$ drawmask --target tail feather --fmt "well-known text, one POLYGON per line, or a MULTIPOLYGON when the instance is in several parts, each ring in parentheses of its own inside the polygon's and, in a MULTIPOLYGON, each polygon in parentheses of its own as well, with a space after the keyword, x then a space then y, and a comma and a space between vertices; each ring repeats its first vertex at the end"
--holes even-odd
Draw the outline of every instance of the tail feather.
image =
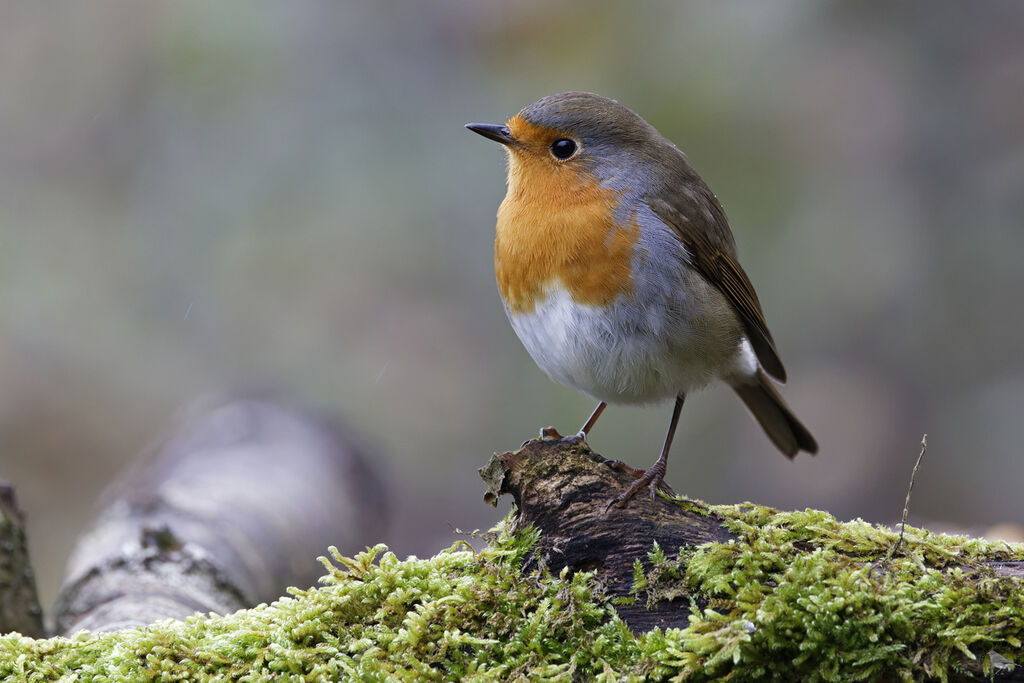
POLYGON ((764 371, 759 368, 755 376, 750 382, 734 385, 733 388, 757 420, 769 438, 787 457, 792 458, 801 450, 814 454, 818 449, 817 442, 807 429, 795 416, 764 371))

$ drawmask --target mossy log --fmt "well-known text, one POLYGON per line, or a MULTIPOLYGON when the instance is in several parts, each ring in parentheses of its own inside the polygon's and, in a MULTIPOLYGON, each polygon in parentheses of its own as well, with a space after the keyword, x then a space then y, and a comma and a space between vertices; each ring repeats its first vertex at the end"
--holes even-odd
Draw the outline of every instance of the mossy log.
POLYGON ((481 473, 490 488, 484 499, 494 503, 501 494, 511 494, 518 510, 516 530, 534 526, 541 534, 526 569, 542 566, 555 573, 566 567, 573 571, 592 571, 611 596, 629 600, 629 604, 618 603, 617 612, 634 632, 641 633, 654 628, 686 627, 691 604, 684 593, 674 599, 637 603, 632 598, 635 562, 647 563, 654 543, 665 551, 713 542, 726 543, 735 538, 719 517, 700 504, 676 503, 649 496, 646 488, 622 507, 605 508, 629 484, 628 475, 615 471, 575 436, 560 440, 536 440, 525 443, 520 450, 496 455, 481 473))
MULTIPOLYGON (((877 594, 880 608, 886 603, 886 590, 894 594, 917 582, 930 615, 894 601, 882 611, 904 609, 902 629, 909 641, 938 642, 937 633, 943 630, 962 657, 949 659, 950 670, 925 665, 924 673, 970 679, 1024 680, 1024 671, 1013 672, 1011 662, 995 648, 1012 655, 1021 648, 1020 631, 1024 626, 1024 547, 942 535, 907 527, 903 539, 893 531, 858 522, 841 524, 822 512, 781 513, 755 505, 713 506, 659 492, 657 496, 638 495, 625 506, 608 505, 632 480, 576 437, 527 441, 519 450, 496 455, 480 473, 490 487, 484 498, 493 503, 501 494, 513 495, 518 511, 512 532, 535 527, 540 537, 525 565, 557 571, 591 572, 632 632, 640 634, 655 628, 692 628, 711 615, 729 614, 752 635, 760 630, 754 615, 763 616, 766 602, 788 588, 797 603, 778 602, 774 609, 790 611, 778 636, 800 639, 818 618, 827 630, 816 634, 849 653, 874 641, 874 629, 849 629, 843 620, 861 618, 858 604, 865 595, 877 594), (983 648, 971 647, 972 635, 1013 623, 1004 640, 990 639, 983 648), (939 583, 944 593, 928 606, 928 586, 939 583), (966 620, 958 604, 974 613, 966 620), (940 603, 950 610, 935 610, 940 603)), ((768 638, 764 644, 775 653, 814 651, 813 642, 786 643, 768 638)), ((921 647, 914 658, 925 663, 936 654, 921 647)), ((822 667, 827 665, 832 647, 820 648, 822 667)))
POLYGON ((144 680, 160 678, 255 680, 632 680, 1020 680, 1011 666, 1024 638, 1024 547, 910 529, 897 549, 895 531, 858 521, 841 523, 820 511, 780 512, 752 504, 713 506, 686 500, 639 497, 623 508, 603 509, 628 480, 577 440, 544 440, 496 457, 486 469, 490 499, 506 491, 515 497, 518 506, 489 534, 476 534, 429 559, 399 559, 380 545, 349 559, 333 549, 321 589, 291 590, 291 597, 226 616, 197 616, 108 633, 79 633, 71 637, 35 640, 14 634, 0 637, 0 679, 50 680, 62 677, 144 680))
MULTIPOLYGON (((540 538, 528 565, 542 565, 554 573, 567 566, 572 571, 592 571, 613 597, 628 598, 635 593, 634 578, 636 562, 650 568, 649 556, 654 543, 664 552, 711 543, 733 544, 742 539, 731 527, 734 518, 724 516, 700 501, 678 498, 661 493, 656 497, 646 495, 646 489, 623 507, 608 505, 631 481, 630 476, 619 471, 575 436, 559 440, 547 439, 526 442, 519 450, 496 455, 480 473, 490 487, 484 498, 493 504, 502 493, 513 496, 518 512, 514 531, 532 526, 540 530, 540 538)), ((635 632, 645 632, 654 627, 686 627, 693 606, 701 606, 699 599, 684 592, 650 600, 646 605, 619 606, 618 613, 635 632)), ((973 554, 961 566, 945 557, 935 559, 933 566, 945 568, 956 566, 968 571, 990 570, 994 576, 1024 578, 1024 563, 1019 546, 993 544, 985 555, 973 554)), ((879 572, 884 572, 893 560, 917 551, 917 546, 893 543, 884 557, 871 558, 879 572)), ((809 533, 807 538, 799 539, 797 550, 806 553, 821 547, 809 533)), ((934 536, 923 530, 910 530, 911 536, 934 536)), ((754 505, 740 506, 739 511, 765 509, 754 505)), ((879 530, 881 541, 889 537, 879 530)), ((980 580, 988 571, 977 575, 980 580)))

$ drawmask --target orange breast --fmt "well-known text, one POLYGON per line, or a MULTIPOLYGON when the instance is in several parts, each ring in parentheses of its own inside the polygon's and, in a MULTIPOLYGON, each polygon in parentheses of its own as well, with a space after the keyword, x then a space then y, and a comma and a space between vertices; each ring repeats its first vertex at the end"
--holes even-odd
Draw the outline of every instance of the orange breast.
POLYGON ((512 313, 530 313, 549 285, 562 285, 578 304, 607 304, 620 294, 631 291, 631 263, 635 244, 639 236, 639 226, 635 219, 627 226, 618 227, 612 214, 619 199, 618 193, 600 187, 596 181, 570 165, 552 163, 543 158, 512 153, 510 157, 508 192, 499 209, 495 247, 495 270, 500 293, 512 313))

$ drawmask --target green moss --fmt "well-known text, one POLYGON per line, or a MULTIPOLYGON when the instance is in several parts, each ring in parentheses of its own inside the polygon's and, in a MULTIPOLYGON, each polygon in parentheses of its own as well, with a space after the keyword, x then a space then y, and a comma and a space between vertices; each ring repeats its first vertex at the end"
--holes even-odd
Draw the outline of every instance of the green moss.
POLYGON ((349 560, 335 552, 322 588, 292 591, 292 597, 227 616, 196 617, 183 622, 165 621, 146 628, 35 641, 15 634, 0 638, 0 680, 51 681, 72 673, 85 680, 168 680, 211 677, 257 681, 276 675, 285 680, 330 680, 338 677, 363 680, 508 680, 522 675, 568 681, 580 672, 599 674, 638 658, 637 642, 595 595, 590 574, 523 579, 518 568, 537 538, 536 532, 512 536, 501 531, 493 546, 476 553, 462 542, 428 560, 400 560, 380 545, 349 560))
POLYGON ((634 591, 647 594, 649 603, 677 593, 679 573, 694 601, 708 605, 691 616, 689 628, 664 634, 668 659, 656 650, 645 650, 687 679, 746 680, 764 677, 785 680, 875 680, 881 677, 914 680, 930 676, 943 680, 963 661, 978 661, 978 668, 991 673, 990 651, 1012 662, 1024 636, 1024 581, 996 574, 981 561, 1024 561, 1024 548, 907 528, 902 546, 889 558, 899 534, 860 520, 842 524, 826 513, 813 510, 785 513, 758 506, 713 506, 738 538, 735 542, 707 544, 670 558, 652 552, 652 569, 635 575, 634 591))
POLYGON ((908 527, 904 544, 891 560, 886 559, 897 535, 859 521, 843 524, 817 511, 781 513, 754 505, 711 507, 737 535, 737 541, 681 550, 652 547, 649 570, 636 566, 633 597, 651 602, 694 595, 690 626, 633 637, 589 573, 524 576, 518 570, 536 540, 536 531, 512 535, 500 524, 489 547, 476 553, 463 542, 429 559, 400 560, 380 545, 348 560, 334 550, 322 588, 292 591, 292 597, 227 616, 199 617, 113 633, 35 640, 14 634, 0 637, 0 680, 168 680, 211 677, 244 680, 398 679, 491 681, 521 678, 553 680, 752 680, 848 680, 944 678, 960 662, 978 658, 979 668, 988 666, 990 650, 1012 661, 1024 633, 1024 581, 999 576, 982 566, 981 559, 1024 561, 1022 547, 937 535, 908 527))

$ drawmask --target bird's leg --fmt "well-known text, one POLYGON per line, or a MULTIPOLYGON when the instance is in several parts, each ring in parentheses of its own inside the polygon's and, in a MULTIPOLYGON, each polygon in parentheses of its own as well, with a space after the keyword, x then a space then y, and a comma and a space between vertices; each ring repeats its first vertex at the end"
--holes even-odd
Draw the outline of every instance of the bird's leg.
MULTIPOLYGON (((621 506, 628 502, 643 486, 649 486, 653 500, 656 495, 656 490, 660 487, 672 491, 663 482, 667 467, 667 459, 685 397, 681 394, 677 396, 672 416, 661 454, 655 463, 647 471, 633 470, 634 475, 638 477, 626 491, 615 498, 607 505, 606 511, 614 505, 621 506)), ((611 465, 617 469, 620 468, 615 465, 611 465)), ((633 469, 629 467, 626 472, 633 469)))
POLYGON ((608 404, 602 400, 596 407, 586 422, 581 428, 578 433, 579 437, 584 440, 608 404))

